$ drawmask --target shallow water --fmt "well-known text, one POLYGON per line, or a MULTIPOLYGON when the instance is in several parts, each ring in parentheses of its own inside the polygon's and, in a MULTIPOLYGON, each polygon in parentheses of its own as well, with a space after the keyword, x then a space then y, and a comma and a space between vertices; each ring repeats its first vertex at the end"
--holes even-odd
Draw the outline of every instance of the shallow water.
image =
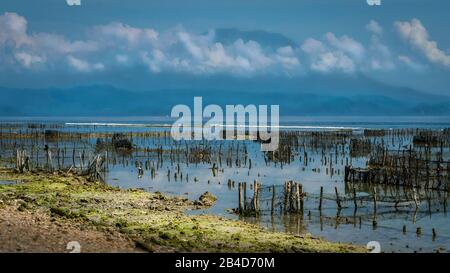
POLYGON ((1 180, 0 181, 0 185, 15 185, 16 183, 16 181, 1 180))
MULTIPOLYGON (((348 159, 353 166, 365 167, 368 157, 349 157, 348 144, 343 151, 331 147, 307 148, 309 160, 307 166, 302 158, 304 150, 300 148, 294 155, 294 160, 289 164, 266 163, 258 143, 250 141, 225 141, 224 150, 227 145, 245 147, 252 162, 252 169, 247 165, 229 167, 224 162, 214 177, 210 164, 202 163, 197 164, 180 162, 179 168, 176 159, 173 163, 165 157, 163 164, 156 172, 156 176, 152 178, 149 170, 144 170, 144 175, 139 178, 135 162, 156 162, 155 156, 140 152, 121 157, 117 156, 115 163, 110 160, 109 169, 106 178, 107 183, 123 188, 141 188, 151 191, 159 191, 174 195, 183 195, 191 199, 196 199, 207 190, 219 197, 217 202, 211 209, 188 212, 193 214, 208 213, 246 221, 258 224, 272 230, 294 233, 303 233, 308 232, 332 241, 348 242, 365 245, 370 241, 379 241, 383 252, 413 252, 450 251, 450 218, 440 205, 428 208, 426 203, 421 203, 421 209, 415 213, 413 209, 388 210, 385 214, 377 213, 377 226, 373 225, 374 213, 368 208, 361 208, 357 214, 350 213, 350 208, 344 209, 337 218, 336 203, 326 201, 320 218, 314 199, 309 202, 310 215, 288 214, 264 212, 257 217, 243 217, 230 213, 230 209, 236 208, 238 201, 237 182, 252 183, 255 179, 264 186, 283 185, 285 181, 292 180, 302 184, 304 192, 318 194, 322 186, 326 195, 335 195, 335 186, 342 195, 350 194, 343 181, 343 171, 348 159), (323 164, 324 157, 332 161, 333 173, 328 166, 323 164), (235 187, 227 185, 229 179, 235 182, 235 187), (183 174, 183 179, 179 176, 173 177, 176 172, 183 174), (421 227, 421 234, 416 234, 417 227, 421 227), (436 237, 432 235, 433 227, 437 233, 436 237), (170 169, 170 178, 166 175, 170 169)), ((450 118, 399 118, 395 119, 369 118, 365 121, 361 121, 356 118, 341 118, 337 121, 330 118, 305 118, 301 120, 295 117, 290 120, 286 117, 284 125, 293 126, 295 130, 320 131, 329 129, 323 127, 352 127, 355 135, 360 135, 363 128, 429 128, 438 129, 450 127, 450 118)), ((168 123, 168 119, 120 119, 121 126, 99 126, 98 123, 115 123, 116 119, 96 120, 96 126, 85 124, 89 119, 67 119, 57 122, 52 121, 47 124, 58 124, 57 130, 73 132, 141 132, 167 130, 156 125, 168 123), (65 122, 84 123, 66 125, 65 122)), ((171 142, 164 139, 152 140, 133 138, 133 142, 140 147, 154 147, 158 146, 171 147, 171 142)), ((394 140, 385 138, 386 143, 393 149, 411 144, 411 137, 394 140)), ((94 153, 96 139, 91 139, 84 143, 77 143, 77 156, 80 148, 94 153)), ((19 126, 14 130, 23 131, 30 130, 22 126, 25 119, 19 120, 5 120, 5 122, 18 122, 19 126)), ((27 140, 22 143, 16 143, 12 140, 1 140, 11 147, 26 146, 27 140)), ((72 148, 73 142, 61 142, 47 145, 72 148)), ((14 156, 14 149, 8 150, 4 149, 1 157, 14 156)), ((67 156, 65 165, 72 161, 71 151, 67 156)), ((444 156, 448 161, 450 152, 446 147, 444 156)), ((43 146, 46 140, 38 140, 35 144, 43 146)), ((248 188, 248 198, 252 196, 252 191, 248 188)), ((193 141, 192 145, 200 145, 193 141)), ((221 145, 217 142, 213 145, 221 145)))
MULTIPOLYGON (((252 181, 256 179, 263 185, 282 184, 287 180, 299 181, 303 186, 304 192, 318 193, 323 185, 325 194, 334 194, 334 187, 338 188, 339 192, 345 192, 342 174, 331 177, 324 172, 318 173, 311 172, 313 165, 305 170, 294 164, 281 168, 269 167, 255 163, 249 175, 248 169, 226 168, 217 177, 213 177, 209 165, 189 166, 188 171, 191 178, 189 182, 171 179, 170 183, 164 171, 152 179, 146 171, 143 177, 139 178, 134 167, 112 167, 108 176, 108 183, 123 188, 142 188, 153 191, 160 191, 175 195, 183 195, 191 199, 197 199, 203 192, 208 191, 219 197, 215 206, 207 210, 193 211, 189 213, 196 214, 208 213, 225 216, 231 218, 239 218, 252 223, 256 223, 273 230, 295 233, 309 232, 332 241, 350 242, 364 245, 370 241, 380 241, 383 251, 389 252, 432 251, 443 248, 448 251, 450 244, 450 219, 445 212, 421 213, 414 218, 412 211, 394 213, 386 219, 378 219, 378 224, 376 228, 372 227, 371 214, 360 224, 347 224, 343 223, 336 225, 336 221, 332 219, 320 225, 317 212, 313 213, 310 219, 307 215, 302 216, 277 214, 272 217, 268 214, 259 216, 258 219, 251 217, 242 218, 228 211, 237 207, 238 193, 236 188, 229 188, 226 182, 229 178, 235 181, 252 181), (432 228, 437 228, 438 236, 433 240, 431 233, 432 228), (418 226, 424 230, 420 236, 415 235, 418 226), (406 235, 402 231, 403 225, 406 225, 406 235), (198 177, 198 182, 191 181, 193 177, 198 177)), ((337 214, 334 202, 329 202, 330 209, 324 209, 324 215, 333 217, 337 214)), ((182 172, 186 171, 182 166, 182 172)), ((252 192, 248 190, 251 197, 252 192)))

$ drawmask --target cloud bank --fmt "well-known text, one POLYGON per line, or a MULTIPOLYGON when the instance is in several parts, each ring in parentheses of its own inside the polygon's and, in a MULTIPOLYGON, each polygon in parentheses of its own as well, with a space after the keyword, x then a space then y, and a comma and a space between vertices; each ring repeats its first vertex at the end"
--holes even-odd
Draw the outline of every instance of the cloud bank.
MULTIPOLYGON (((308 38, 298 46, 287 45, 282 47, 275 47, 250 40, 239 39, 226 43, 217 42, 216 33, 212 30, 205 34, 196 34, 179 27, 160 32, 151 28, 137 28, 118 22, 91 27, 86 32, 85 38, 81 40, 71 40, 61 35, 50 33, 29 33, 26 19, 15 13, 5 13, 0 16, 0 71, 11 71, 20 72, 24 70, 42 74, 49 71, 62 71, 68 73, 103 73, 135 67, 142 67, 150 73, 172 72, 205 75, 219 73, 226 73, 243 76, 249 76, 257 74, 274 74, 293 75, 311 72, 320 73, 352 73, 395 69, 397 63, 415 68, 422 67, 405 54, 399 54, 394 58, 390 48, 383 43, 383 29, 378 22, 372 20, 365 27, 371 34, 371 39, 366 45, 347 35, 340 36, 330 32, 318 38, 308 38)), ((429 62, 450 68, 450 56, 438 48, 436 42, 429 39, 427 31, 418 19, 414 19, 410 22, 395 22, 395 26, 401 38, 406 40, 425 55, 429 62)))
POLYGON ((402 38, 410 43, 413 47, 422 52, 427 59, 432 63, 438 64, 446 67, 450 69, 450 55, 446 53, 442 50, 438 48, 437 42, 430 39, 429 35, 427 30, 418 19, 413 19, 409 22, 403 22, 399 21, 395 22, 395 26, 398 32, 402 38))

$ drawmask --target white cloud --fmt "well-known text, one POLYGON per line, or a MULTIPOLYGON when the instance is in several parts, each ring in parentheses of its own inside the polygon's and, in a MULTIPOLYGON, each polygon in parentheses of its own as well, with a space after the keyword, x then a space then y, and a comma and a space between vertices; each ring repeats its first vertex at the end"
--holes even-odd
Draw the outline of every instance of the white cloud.
POLYGON ((381 36, 383 33, 383 29, 377 21, 373 20, 372 20, 366 25, 366 29, 376 35, 381 36))
POLYGON ((41 56, 33 55, 29 54, 25 52, 18 52, 14 54, 15 58, 26 68, 30 68, 32 66, 36 64, 43 63, 45 63, 45 58, 39 57, 41 56))
MULTIPOLYGON (((25 18, 14 13, 5 13, 0 16, 0 48, 6 48, 11 55, 13 60, 22 67, 29 69, 33 69, 35 64, 46 65, 51 65, 50 61, 58 62, 68 54, 76 52, 81 53, 94 52, 98 50, 97 44, 92 41, 76 41, 72 42, 65 39, 64 37, 53 34, 45 33, 34 33, 30 35, 27 32, 27 22, 25 18)), ((11 59, 11 57, 5 56, 0 56, 0 63, 2 59, 11 59)))
POLYGON ((327 40, 329 44, 330 45, 338 50, 343 53, 345 53, 355 58, 356 59, 360 60, 364 57, 365 51, 365 49, 363 45, 351 38, 345 35, 339 38, 334 35, 334 34, 329 32, 325 35, 327 40))
POLYGON ((104 45, 110 45, 115 46, 120 45, 130 49, 137 47, 141 47, 150 46, 157 42, 159 37, 159 33, 155 30, 150 28, 143 28, 145 29, 135 28, 130 26, 119 22, 114 22, 112 23, 93 27, 90 31, 90 38, 101 42, 104 45))
POLYGON ((230 55, 221 43, 215 43, 207 52, 207 64, 212 67, 217 68, 221 67, 242 69, 245 70, 249 70, 251 66, 249 61, 239 56, 238 57, 234 57, 230 55))
POLYGON ((179 32, 178 35, 179 39, 186 49, 191 55, 193 57, 198 60, 203 60, 205 51, 202 47, 196 44, 196 42, 199 42, 203 39, 202 38, 201 36, 197 38, 195 43, 189 33, 183 32, 179 32))
POLYGON ((251 69, 256 71, 256 68, 265 68, 271 66, 275 61, 267 54, 266 54, 258 43, 253 41, 244 42, 242 39, 237 39, 239 40, 235 41, 231 48, 231 50, 236 56, 249 61, 252 66, 251 69))
POLYGON ((392 55, 391 51, 388 46, 385 45, 382 41, 382 37, 383 29, 377 21, 371 20, 366 26, 367 30, 372 33, 370 43, 368 49, 369 69, 374 70, 391 70, 395 68, 395 64, 392 55))
POLYGON ((276 50, 276 59, 281 63, 284 68, 289 69, 294 69, 300 66, 300 62, 294 50, 291 46, 284 46, 286 47, 281 47, 276 50))
POLYGON ((145 52, 141 53, 141 57, 143 61, 149 68, 152 72, 157 73, 161 72, 163 66, 167 65, 167 61, 166 57, 162 51, 157 49, 154 49, 149 55, 149 52, 145 52))
POLYGON ((312 38, 307 39, 301 46, 301 48, 308 56, 310 60, 310 66, 311 70, 325 73, 334 71, 338 71, 346 73, 351 73, 355 71, 355 61, 345 53, 351 53, 352 56, 359 59, 364 50, 362 49, 360 44, 347 37, 341 37, 339 40, 333 33, 327 33, 325 37, 328 44, 322 42, 312 38), (344 44, 350 45, 350 48, 344 48, 344 44))
POLYGON ((94 70, 102 70, 104 69, 104 65, 100 63, 91 64, 88 62, 84 60, 76 58, 70 55, 67 58, 68 64, 72 67, 77 71, 82 72, 90 72, 94 70))
POLYGON ((27 22, 25 18, 20 16, 15 13, 7 13, 0 15, 0 46, 5 46, 6 43, 13 43, 10 45, 17 48, 24 45, 31 44, 31 39, 27 36, 26 32, 27 28, 27 22))
POLYGON ((52 54, 68 54, 76 52, 80 53, 81 52, 87 53, 88 52, 95 52, 99 50, 99 46, 97 42, 89 40, 85 41, 67 41, 64 37, 57 35, 45 33, 37 33, 30 37, 33 42, 32 44, 34 50, 42 52, 46 52, 52 54))
POLYGON ((337 51, 331 52, 325 52, 319 55, 317 60, 311 64, 311 68, 318 71, 323 72, 327 72, 335 70, 344 72, 349 73, 353 72, 355 68, 354 62, 347 56, 341 52, 337 51))
POLYGON ((401 63, 414 70, 418 71, 422 71, 426 68, 421 64, 417 63, 417 62, 412 60, 410 57, 404 55, 400 55, 399 54, 398 59, 401 63))
POLYGON ((324 44, 321 42, 317 40, 312 38, 307 38, 301 46, 301 49, 305 52, 309 54, 314 54, 325 51, 326 50, 324 44))
POLYGON ((309 66, 311 70, 323 73, 336 72, 353 73, 358 71, 367 72, 382 70, 391 70, 396 68, 395 60, 392 56, 391 50, 382 41, 382 37, 383 29, 376 21, 372 20, 366 25, 366 29, 372 33, 370 41, 366 46, 347 35, 337 36, 333 33, 329 32, 325 34, 323 40, 318 40, 313 38, 309 38, 304 41, 300 48, 306 55, 309 60, 309 66))
POLYGON ((373 70, 391 70, 395 68, 395 64, 393 61, 392 55, 390 49, 386 45, 382 43, 381 38, 374 34, 371 39, 371 43, 369 47, 370 61, 370 65, 373 70))
POLYGON ((60 71, 68 70, 85 73, 89 73, 103 70, 107 66, 112 69, 121 67, 142 66, 148 67, 150 72, 174 71, 197 74, 222 72, 236 74, 273 73, 289 73, 300 66, 299 54, 291 46, 277 49, 263 48, 258 42, 239 39, 233 42, 226 44, 219 43, 214 40, 215 34, 213 30, 204 35, 193 34, 179 27, 167 31, 161 34, 151 28, 137 28, 118 22, 95 26, 87 30, 87 39, 72 41, 63 36, 49 33, 28 33, 26 19, 14 13, 6 13, 0 16, 0 46, 9 48, 0 52, 9 56, 0 56, 0 62, 7 65, 11 70, 15 64, 27 69, 34 69, 38 63, 41 69, 54 69, 60 71))
POLYGON ((286 47, 281 47, 276 50, 277 54, 279 54, 281 56, 294 56, 295 53, 293 48, 290 46, 284 46, 286 47))
MULTIPOLYGON (((306 71, 316 71, 322 73, 331 73, 335 72, 352 73, 359 71, 386 70, 394 69, 397 63, 408 64, 405 58, 394 58, 388 46, 382 42, 383 29, 377 22, 372 20, 366 25, 366 29, 372 33, 371 39, 366 46, 348 35, 338 36, 330 32, 323 35, 320 39, 308 38, 299 47, 287 46, 276 48, 250 40, 238 39, 225 43, 217 42, 215 32, 211 30, 205 34, 200 35, 188 31, 179 26, 160 33, 152 28, 139 28, 116 22, 89 28, 85 39, 71 40, 61 35, 50 33, 28 33, 26 19, 14 13, 6 13, 0 16, 0 58, 1 70, 9 69, 14 70, 18 67, 22 69, 56 70, 64 72, 93 73, 133 67, 145 67, 150 73, 171 72, 198 74, 228 73, 234 75, 279 74, 291 75, 302 74, 306 71)), ((434 42, 428 41, 426 31, 415 25, 414 19, 411 23, 397 23, 405 37, 423 48, 429 49, 434 42)), ((436 48, 429 57, 435 59, 450 58, 436 48)))
POLYGON ((421 51, 430 62, 433 63, 442 65, 446 67, 450 67, 450 55, 446 54, 445 52, 438 48, 436 41, 430 40, 428 32, 426 29, 418 19, 412 19, 409 23, 408 21, 404 22, 398 21, 394 24, 397 30, 401 37, 407 41, 415 48, 421 51))

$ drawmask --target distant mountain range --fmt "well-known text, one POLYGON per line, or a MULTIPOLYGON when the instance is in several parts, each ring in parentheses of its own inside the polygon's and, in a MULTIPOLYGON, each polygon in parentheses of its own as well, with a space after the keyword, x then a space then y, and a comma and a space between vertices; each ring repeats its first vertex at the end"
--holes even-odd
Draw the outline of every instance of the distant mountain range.
POLYGON ((223 106, 227 104, 255 104, 280 104, 280 115, 335 115, 339 116, 364 115, 450 115, 450 98, 446 96, 432 95, 408 88, 390 86, 361 76, 343 78, 326 76, 311 75, 306 77, 284 78, 275 78, 265 77, 248 79, 219 76, 214 76, 204 79, 172 78, 171 88, 159 88, 165 85, 160 83, 146 91, 142 90, 138 91, 123 89, 107 85, 96 85, 67 88, 28 89, 0 88, 0 116, 109 116, 154 115, 163 116, 170 115, 171 108, 177 104, 192 105, 194 96, 202 96, 205 104, 217 104, 223 106))

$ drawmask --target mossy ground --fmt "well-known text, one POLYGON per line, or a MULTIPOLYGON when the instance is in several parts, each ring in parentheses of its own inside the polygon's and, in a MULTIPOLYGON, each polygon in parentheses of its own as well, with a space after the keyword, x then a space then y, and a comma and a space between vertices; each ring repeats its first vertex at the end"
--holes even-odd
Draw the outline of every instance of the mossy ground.
POLYGON ((235 220, 231 220, 209 215, 200 215, 188 216, 183 212, 188 209, 201 208, 201 204, 182 198, 167 197, 160 193, 153 193, 140 190, 122 190, 103 184, 95 182, 88 182, 84 177, 63 173, 48 174, 44 173, 18 174, 6 169, 0 169, 0 180, 12 180, 20 182, 14 185, 0 185, 0 207, 14 205, 20 210, 43 210, 50 215, 59 219, 95 226, 99 229, 115 229, 129 237, 141 248, 151 251, 174 252, 326 252, 365 252, 364 247, 328 242, 308 235, 298 236, 268 231, 256 226, 235 220))

